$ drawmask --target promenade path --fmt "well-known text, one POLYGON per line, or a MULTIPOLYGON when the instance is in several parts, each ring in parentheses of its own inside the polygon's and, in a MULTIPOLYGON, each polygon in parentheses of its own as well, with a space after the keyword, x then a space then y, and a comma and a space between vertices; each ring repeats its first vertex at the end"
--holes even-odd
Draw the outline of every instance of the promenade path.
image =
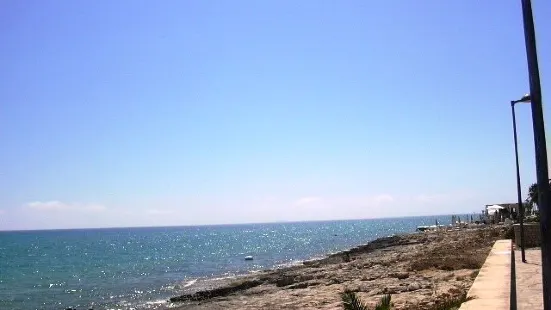
POLYGON ((538 247, 533 249, 526 249, 525 253, 526 255, 526 263, 522 263, 520 250, 515 250, 516 268, 517 307, 518 310, 534 310, 543 309, 542 277, 541 260, 541 251, 538 247))
MULTIPOLYGON (((468 296, 474 298, 462 304, 460 310, 507 310, 511 309, 510 305, 511 269, 511 247, 513 246, 511 240, 498 240, 494 245, 478 275, 468 293, 468 296)), ((541 251, 538 247, 531 249, 526 249, 526 263, 521 262, 521 254, 520 250, 515 250, 515 258, 517 310, 538 310, 543 309, 542 276, 541 261, 541 251)))

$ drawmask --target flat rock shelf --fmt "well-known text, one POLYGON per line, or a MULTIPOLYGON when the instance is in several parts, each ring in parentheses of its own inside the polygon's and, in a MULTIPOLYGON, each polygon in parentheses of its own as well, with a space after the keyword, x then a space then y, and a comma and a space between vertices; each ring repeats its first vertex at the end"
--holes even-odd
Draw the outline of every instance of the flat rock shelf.
POLYGON ((504 237, 505 229, 501 227, 485 227, 455 231, 443 230, 401 235, 377 239, 367 244, 334 254, 318 260, 306 261, 301 265, 260 272, 230 280, 226 280, 199 290, 185 292, 170 299, 176 309, 182 310, 193 309, 342 309, 339 293, 346 289, 354 290, 368 305, 375 305, 383 294, 392 294, 393 309, 427 309, 443 300, 464 295, 469 289, 495 241, 504 237))

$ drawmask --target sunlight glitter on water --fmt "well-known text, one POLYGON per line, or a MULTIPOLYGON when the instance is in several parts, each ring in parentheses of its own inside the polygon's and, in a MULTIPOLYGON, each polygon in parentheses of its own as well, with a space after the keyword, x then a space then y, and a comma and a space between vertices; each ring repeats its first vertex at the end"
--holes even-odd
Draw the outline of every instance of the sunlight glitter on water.
POLYGON ((418 225, 431 225, 437 219, 444 224, 450 216, 371 220, 235 225, 192 227, 171 227, 18 232, 1 232, 0 245, 0 268, 2 276, 0 283, 0 308, 17 310, 34 309, 52 309, 72 307, 83 308, 91 305, 95 309, 122 308, 149 309, 168 306, 160 302, 180 293, 182 289, 191 289, 209 284, 208 278, 226 279, 262 269, 300 264, 303 260, 322 257, 327 254, 362 244, 379 237, 402 232, 413 232, 418 225), (254 261, 243 260, 248 255, 254 256, 254 261))

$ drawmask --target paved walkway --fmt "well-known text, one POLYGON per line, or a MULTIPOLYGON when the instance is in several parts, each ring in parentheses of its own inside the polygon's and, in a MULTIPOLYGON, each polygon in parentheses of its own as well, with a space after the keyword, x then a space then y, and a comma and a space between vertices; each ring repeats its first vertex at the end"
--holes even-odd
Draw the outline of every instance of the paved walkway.
POLYGON ((527 263, 522 263, 520 250, 516 250, 515 252, 517 300, 517 310, 534 310, 543 309, 542 275, 541 262, 541 251, 538 247, 537 249, 526 249, 525 253, 527 263))
POLYGON ((479 273, 468 293, 468 296, 475 298, 462 304, 459 310, 506 310, 510 309, 511 250, 512 244, 511 240, 498 240, 495 243, 479 273))

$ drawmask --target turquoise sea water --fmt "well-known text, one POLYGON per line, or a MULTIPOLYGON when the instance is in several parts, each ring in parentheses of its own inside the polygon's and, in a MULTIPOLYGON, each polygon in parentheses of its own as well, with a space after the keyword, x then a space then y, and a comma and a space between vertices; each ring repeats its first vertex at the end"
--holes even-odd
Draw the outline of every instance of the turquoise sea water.
POLYGON ((65 309, 70 306, 79 309, 153 309, 166 307, 165 300, 180 293, 183 287, 193 285, 194 280, 212 277, 226 277, 288 264, 356 246, 377 238, 398 233, 413 232, 418 225, 433 225, 436 219, 442 224, 450 224, 450 216, 433 216, 385 219, 236 225, 184 227, 126 228, 6 232, 0 232, 0 309, 65 309), (246 255, 255 256, 253 261, 244 261, 246 255))

